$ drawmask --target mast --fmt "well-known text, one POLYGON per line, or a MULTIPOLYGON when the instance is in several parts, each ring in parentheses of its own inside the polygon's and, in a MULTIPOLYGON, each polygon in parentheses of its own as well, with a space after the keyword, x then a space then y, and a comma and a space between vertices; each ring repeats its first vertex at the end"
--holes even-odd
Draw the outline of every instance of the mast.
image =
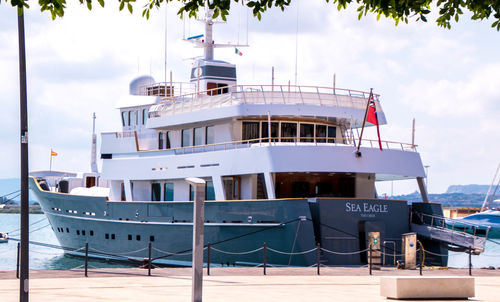
POLYGON ((206 1, 205 4, 205 9, 206 13, 205 18, 205 38, 206 38, 204 50, 205 60, 213 60, 214 56, 214 49, 213 40, 212 27, 214 23, 212 17, 213 12, 210 8, 209 10, 208 1, 206 1))
POLYGON ((93 127, 92 138, 91 157, 91 172, 96 173, 98 173, 98 170, 96 160, 96 141, 95 126, 95 122, 96 116, 94 111, 93 116, 93 127))

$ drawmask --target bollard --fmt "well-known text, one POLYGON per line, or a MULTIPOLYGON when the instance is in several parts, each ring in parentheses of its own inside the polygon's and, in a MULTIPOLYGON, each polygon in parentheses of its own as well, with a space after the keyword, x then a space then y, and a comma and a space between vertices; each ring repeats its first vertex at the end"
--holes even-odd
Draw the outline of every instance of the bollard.
POLYGON ((16 278, 19 279, 19 267, 20 261, 19 263, 20 259, 19 257, 20 255, 20 242, 18 242, 17 245, 17 256, 16 273, 16 278))
POLYGON ((85 277, 88 277, 88 242, 86 242, 85 247, 85 277))
POLYGON ((149 242, 148 247, 148 276, 151 276, 151 271, 152 261, 151 257, 152 249, 152 244, 153 243, 149 242))
POLYGON ((316 248, 317 246, 317 275, 320 275, 320 243, 317 243, 316 248))
POLYGON ((263 245, 263 274, 266 275, 266 255, 267 247, 265 242, 263 245))
POLYGON ((472 257, 471 259, 472 253, 472 249, 470 246, 469 251, 469 276, 472 276, 472 260, 471 262, 472 257))
POLYGON ((209 242, 207 245, 207 275, 210 275, 210 250, 211 246, 209 242))
POLYGON ((370 243, 369 248, 369 275, 372 275, 372 246, 370 243))

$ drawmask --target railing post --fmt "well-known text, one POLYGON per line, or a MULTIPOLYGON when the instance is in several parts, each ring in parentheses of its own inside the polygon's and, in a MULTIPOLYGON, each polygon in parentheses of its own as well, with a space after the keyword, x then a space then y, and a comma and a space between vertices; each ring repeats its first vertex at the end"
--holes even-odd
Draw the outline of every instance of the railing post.
POLYGON ((263 245, 263 274, 266 275, 266 256, 267 246, 265 242, 263 245))
POLYGON ((372 275, 372 246, 373 245, 369 244, 369 275, 372 275))
POLYGON ((317 243, 316 247, 317 253, 317 275, 320 275, 320 250, 321 252, 320 247, 320 243, 317 243))
POLYGON ((88 277, 88 242, 86 242, 85 247, 85 277, 88 277))
POLYGON ((20 242, 18 242, 17 245, 17 254, 16 271, 16 278, 19 279, 19 273, 20 257, 20 242))
POLYGON ((472 261, 471 255, 472 257, 472 247, 470 247, 469 250, 469 276, 472 276, 472 263, 471 259, 472 261))
POLYGON ((151 260, 152 248, 152 242, 149 242, 148 247, 148 276, 151 276, 152 258, 151 260))
POLYGON ((207 275, 210 275, 210 253, 211 245, 209 242, 207 245, 207 275))
POLYGON ((419 267, 420 265, 419 272, 419 273, 422 277, 423 261, 423 249, 421 244, 420 245, 419 263, 419 267))

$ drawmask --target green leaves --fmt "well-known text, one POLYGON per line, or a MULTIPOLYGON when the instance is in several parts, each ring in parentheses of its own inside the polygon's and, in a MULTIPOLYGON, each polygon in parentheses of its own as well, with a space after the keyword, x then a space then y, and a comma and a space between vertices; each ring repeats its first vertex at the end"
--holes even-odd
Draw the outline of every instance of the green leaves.
MULTIPOLYGON (((470 12, 472 20, 481 20, 493 18, 492 27, 500 32, 500 0, 306 0, 310 1, 325 1, 334 5, 340 11, 351 5, 357 5, 358 20, 370 13, 375 14, 378 21, 381 16, 392 19, 397 26, 400 22, 408 23, 409 19, 413 18, 417 21, 427 22, 427 18, 431 11, 431 4, 438 10, 437 25, 446 28, 451 28, 451 21, 458 22, 465 9, 470 12)), ((259 20, 268 9, 279 8, 283 11, 290 5, 292 0, 209 0, 209 8, 213 10, 213 18, 220 18, 225 21, 230 12, 232 3, 239 3, 251 9, 254 16, 259 20)), ((206 0, 145 0, 147 4, 143 6, 142 16, 149 19, 150 11, 155 8, 159 8, 162 4, 168 5, 170 1, 178 1, 182 6, 177 13, 182 19, 186 14, 189 18, 197 17, 200 7, 204 8, 206 0)), ((42 11, 49 11, 53 19, 64 16, 64 11, 66 7, 66 0, 38 0, 42 11)), ((132 14, 135 0, 118 0, 120 12, 125 8, 132 14)), ((22 7, 29 8, 26 0, 4 0, 15 7, 22 7)), ((90 11, 92 8, 92 0, 78 0, 81 4, 85 4, 90 11)), ((97 0, 102 8, 105 4, 105 0, 97 0)))

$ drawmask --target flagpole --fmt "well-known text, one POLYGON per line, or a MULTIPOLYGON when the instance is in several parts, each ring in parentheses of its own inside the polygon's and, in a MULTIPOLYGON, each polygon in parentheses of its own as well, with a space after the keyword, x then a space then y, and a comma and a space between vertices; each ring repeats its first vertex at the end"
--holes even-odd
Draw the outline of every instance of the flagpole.
POLYGON ((50 157, 50 162, 49 171, 51 171, 52 163, 52 159, 53 155, 52 157, 53 151, 51 148, 50 157))
POLYGON ((372 92, 373 88, 370 88, 370 92, 366 107, 364 116, 363 121, 361 132, 359 139, 358 145, 357 147, 356 156, 359 157, 361 156, 360 150, 361 142, 363 134, 367 116, 368 111, 371 98, 372 98, 373 94, 372 92))

